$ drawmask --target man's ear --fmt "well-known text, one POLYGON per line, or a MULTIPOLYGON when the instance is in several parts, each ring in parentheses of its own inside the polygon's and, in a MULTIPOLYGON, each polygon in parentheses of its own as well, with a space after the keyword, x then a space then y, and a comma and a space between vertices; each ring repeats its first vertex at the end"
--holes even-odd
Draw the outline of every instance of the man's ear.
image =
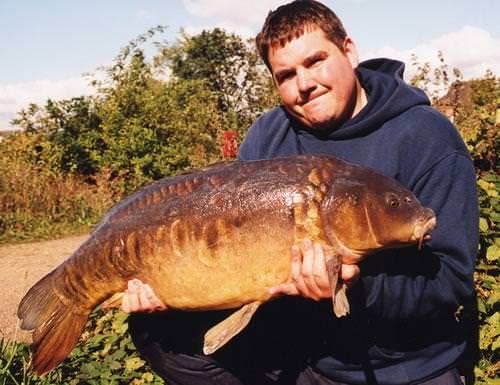
POLYGON ((343 48, 345 56, 347 57, 353 69, 358 67, 359 61, 359 57, 356 46, 354 42, 350 37, 346 37, 344 40, 343 44, 343 48))

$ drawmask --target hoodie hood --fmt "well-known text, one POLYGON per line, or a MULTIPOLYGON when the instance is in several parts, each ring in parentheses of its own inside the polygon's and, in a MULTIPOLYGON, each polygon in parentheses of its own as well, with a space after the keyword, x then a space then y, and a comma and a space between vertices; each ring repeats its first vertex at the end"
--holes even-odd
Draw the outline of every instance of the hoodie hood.
POLYGON ((387 59, 372 59, 359 64, 356 71, 359 80, 367 95, 367 105, 353 118, 348 120, 342 125, 331 130, 315 131, 305 127, 292 119, 294 131, 305 131, 321 139, 346 139, 365 135, 377 129, 387 121, 416 105, 429 105, 430 101, 423 91, 407 84, 403 79, 405 64, 399 61, 387 59))

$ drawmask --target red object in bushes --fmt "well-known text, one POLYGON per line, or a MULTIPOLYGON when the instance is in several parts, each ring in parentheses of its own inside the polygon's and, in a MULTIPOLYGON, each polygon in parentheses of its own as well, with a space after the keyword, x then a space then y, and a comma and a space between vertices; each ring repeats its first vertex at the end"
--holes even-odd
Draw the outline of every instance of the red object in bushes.
POLYGON ((237 132, 233 131, 225 131, 223 134, 223 157, 226 158, 234 158, 238 155, 237 154, 238 147, 236 139, 237 137, 237 132))

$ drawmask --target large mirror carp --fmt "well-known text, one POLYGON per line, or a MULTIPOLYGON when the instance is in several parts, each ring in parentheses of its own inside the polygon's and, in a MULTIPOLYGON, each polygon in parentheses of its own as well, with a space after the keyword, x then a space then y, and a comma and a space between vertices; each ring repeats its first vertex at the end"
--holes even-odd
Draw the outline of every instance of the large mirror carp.
POLYGON ((87 240, 66 260, 32 287, 21 301, 18 311, 22 329, 33 330, 32 367, 37 374, 46 373, 58 365, 74 348, 90 314, 99 304, 127 288, 127 280, 137 278, 150 285, 168 308, 194 311, 236 308, 241 308, 206 333, 204 349, 206 354, 212 353, 245 327, 261 303, 271 299, 269 288, 290 280, 291 260, 291 247, 306 238, 321 243, 327 252, 327 268, 331 285, 334 311, 337 316, 347 314, 349 307, 344 286, 337 278, 341 263, 352 264, 381 249, 421 244, 437 223, 432 209, 423 208, 413 194, 396 181, 372 170, 333 157, 308 155, 271 160, 225 162, 188 174, 163 179, 146 187, 120 202, 108 212, 87 240))

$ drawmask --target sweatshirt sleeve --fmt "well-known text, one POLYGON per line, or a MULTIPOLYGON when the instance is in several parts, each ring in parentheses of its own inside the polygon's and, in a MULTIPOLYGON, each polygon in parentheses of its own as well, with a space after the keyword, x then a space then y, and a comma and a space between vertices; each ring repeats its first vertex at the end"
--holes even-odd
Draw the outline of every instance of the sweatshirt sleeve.
POLYGON ((469 302, 474 293, 473 277, 478 241, 478 206, 476 192, 475 172, 471 160, 462 152, 453 152, 442 159, 417 180, 413 190, 423 205, 431 208, 436 212, 438 227, 432 232, 432 238, 420 252, 415 248, 402 249, 368 257, 362 265, 362 283, 365 292, 366 308, 370 314, 380 319, 430 318, 453 314, 459 306, 469 302))

